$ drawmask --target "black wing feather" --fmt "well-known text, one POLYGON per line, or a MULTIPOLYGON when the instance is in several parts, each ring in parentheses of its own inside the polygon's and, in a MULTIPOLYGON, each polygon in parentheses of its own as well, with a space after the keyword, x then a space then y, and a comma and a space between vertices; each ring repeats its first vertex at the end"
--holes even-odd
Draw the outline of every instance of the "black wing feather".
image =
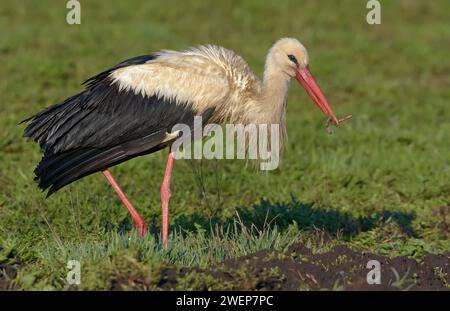
MULTIPOLYGON (((165 100, 156 96, 144 96, 135 93, 131 90, 120 90, 118 85, 111 80, 110 75, 115 69, 144 63, 155 58, 154 54, 132 58, 125 61, 85 81, 87 89, 57 104, 43 110, 34 116, 23 121, 31 121, 25 130, 24 136, 30 138, 39 143, 44 152, 44 156, 35 170, 35 179, 43 190, 50 188, 48 196, 68 184, 83 177, 118 164, 135 157, 160 150, 167 146, 162 141, 175 124, 180 123, 192 125, 194 117, 197 113, 192 107, 192 103, 176 103, 171 100, 165 100)), ((211 116, 212 110, 203 115, 205 122, 211 116)))

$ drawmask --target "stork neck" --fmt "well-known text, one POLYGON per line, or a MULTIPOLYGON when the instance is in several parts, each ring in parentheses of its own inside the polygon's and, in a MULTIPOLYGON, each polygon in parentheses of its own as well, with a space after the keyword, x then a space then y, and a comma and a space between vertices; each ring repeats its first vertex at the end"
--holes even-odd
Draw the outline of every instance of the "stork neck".
POLYGON ((290 77, 283 72, 273 66, 270 61, 267 61, 263 80, 261 93, 262 97, 262 101, 264 105, 264 109, 267 113, 267 115, 272 123, 277 123, 284 122, 285 113, 288 94, 289 88, 290 77))

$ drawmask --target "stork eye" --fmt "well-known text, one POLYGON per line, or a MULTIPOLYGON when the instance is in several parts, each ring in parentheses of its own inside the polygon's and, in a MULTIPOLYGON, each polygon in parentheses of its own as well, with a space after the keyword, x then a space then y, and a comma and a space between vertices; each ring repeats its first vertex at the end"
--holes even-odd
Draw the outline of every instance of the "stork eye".
POLYGON ((294 57, 296 56, 294 56, 290 54, 289 56, 288 54, 288 58, 297 65, 298 65, 298 62, 296 58, 294 57))

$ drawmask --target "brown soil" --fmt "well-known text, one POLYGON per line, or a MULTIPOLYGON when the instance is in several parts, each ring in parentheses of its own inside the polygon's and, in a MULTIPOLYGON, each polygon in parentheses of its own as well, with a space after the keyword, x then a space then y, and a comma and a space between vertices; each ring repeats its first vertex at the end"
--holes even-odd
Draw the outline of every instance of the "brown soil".
POLYGON ((326 253, 314 254, 303 245, 295 244, 290 247, 287 253, 282 253, 265 250, 236 259, 228 260, 209 269, 178 269, 174 268, 161 270, 161 277, 153 288, 164 289, 219 290, 311 290, 330 289, 353 290, 450 290, 450 253, 443 255, 427 254, 420 263, 407 257, 398 257, 391 259, 387 257, 362 252, 358 252, 343 246, 339 246, 326 253), (369 260, 378 260, 381 265, 381 285, 369 285, 366 280, 369 270, 366 266, 369 260))

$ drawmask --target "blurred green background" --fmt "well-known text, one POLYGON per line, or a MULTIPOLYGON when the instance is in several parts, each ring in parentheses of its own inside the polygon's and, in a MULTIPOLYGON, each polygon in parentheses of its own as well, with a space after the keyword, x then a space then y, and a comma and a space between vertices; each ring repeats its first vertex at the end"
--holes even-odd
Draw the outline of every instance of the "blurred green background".
MULTIPOLYGON (((311 241, 314 248, 318 230, 330 236, 330 241, 391 256, 404 255, 419 257, 426 251, 441 252, 450 250, 450 148, 450 58, 450 1, 381 1, 381 25, 367 25, 366 1, 171 1, 81 1, 81 25, 67 25, 65 1, 1 1, 0 8, 0 262, 11 263, 19 267, 18 287, 25 288, 64 288, 63 277, 67 258, 79 256, 95 276, 95 265, 106 257, 127 251, 140 268, 150 261, 163 265, 205 265, 266 247, 282 248, 297 240, 311 241), (180 49, 206 43, 222 45, 239 53, 261 78, 266 52, 279 37, 297 37, 309 50, 311 68, 337 115, 352 113, 355 117, 329 136, 324 127, 324 120, 302 89, 293 83, 290 91, 287 122, 289 138, 278 170, 260 174, 243 161, 176 161, 172 187, 171 215, 172 231, 176 229, 170 250, 161 250, 158 243, 160 216, 159 188, 165 163, 165 152, 134 159, 111 170, 150 226, 153 235, 141 242, 132 234, 130 218, 100 173, 92 175, 65 188, 47 200, 33 181, 33 170, 42 156, 38 146, 22 138, 23 125, 17 125, 19 121, 81 90, 81 81, 127 58, 164 49, 180 49), (257 228, 251 240, 245 235, 219 235, 209 241, 211 227, 225 228, 236 221, 242 226, 257 228), (140 252, 138 256, 130 250, 129 239, 140 252), (261 238, 261 234, 276 229, 276 235, 261 238)), ((102 282, 85 285, 102 289, 102 282)))

